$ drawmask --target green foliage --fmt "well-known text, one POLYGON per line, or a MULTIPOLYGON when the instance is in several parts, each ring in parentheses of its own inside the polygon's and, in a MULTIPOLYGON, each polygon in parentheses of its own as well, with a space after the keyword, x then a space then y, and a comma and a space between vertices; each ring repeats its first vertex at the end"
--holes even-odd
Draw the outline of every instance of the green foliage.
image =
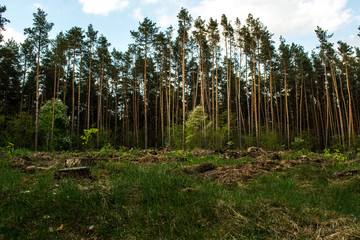
POLYGON ((277 132, 269 130, 263 130, 261 133, 260 142, 260 146, 265 149, 268 150, 276 151, 282 149, 282 147, 280 144, 280 140, 279 135, 277 132))
MULTIPOLYGON (((315 226, 321 226, 325 234, 337 232, 347 239, 356 239, 359 229, 360 206, 358 199, 360 187, 357 177, 348 178, 344 181, 337 178, 333 173, 342 170, 352 170, 358 168, 359 164, 352 166, 328 166, 325 172, 320 164, 301 166, 283 171, 277 171, 261 175, 249 182, 237 183, 242 187, 224 185, 174 171, 174 163, 144 165, 125 162, 103 161, 99 159, 96 165, 90 167, 96 182, 85 179, 67 179, 53 180, 53 170, 27 173, 13 167, 8 160, 0 157, 0 194, 1 198, 0 225, 0 238, 7 239, 46 239, 73 239, 77 237, 103 239, 150 239, 188 239, 310 239, 320 231, 315 226), (61 226, 62 230, 56 230, 61 226)), ((193 162, 182 162, 191 165, 211 162, 218 166, 222 164, 239 164, 240 159, 225 161, 217 155, 208 155, 203 158, 192 156, 193 162)))
POLYGON ((83 140, 82 145, 83 145, 87 148, 85 149, 93 149, 95 146, 94 136, 98 131, 98 129, 92 126, 89 130, 85 129, 83 130, 84 134, 79 137, 83 140))
POLYGON ((7 155, 12 157, 14 152, 15 146, 13 143, 9 142, 8 141, 8 145, 6 147, 6 151, 7 155))
POLYGON ((256 138, 253 136, 249 134, 245 135, 242 135, 242 143, 244 148, 253 147, 251 146, 256 146, 256 138))
POLYGON ((14 116, 6 116, 5 130, 1 132, 0 139, 0 144, 4 146, 9 142, 14 143, 18 147, 32 148, 32 145, 34 136, 35 128, 34 120, 32 116, 25 113, 21 113, 23 114, 18 114, 14 116))
POLYGON ((336 149, 338 149, 345 150, 343 149, 344 147, 341 142, 341 136, 339 135, 333 135, 332 137, 331 135, 330 143, 330 147, 331 151, 336 151, 336 149))
MULTIPOLYGON (((181 149, 182 147, 182 125, 178 124, 175 124, 171 126, 170 135, 171 133, 171 149, 181 149)), ((169 129, 167 126, 165 133, 166 138, 165 139, 168 146, 169 144, 168 134, 168 129, 169 129)))
POLYGON ((208 147, 212 149, 218 149, 222 147, 226 144, 227 138, 227 134, 228 128, 226 124, 222 125, 224 126, 219 126, 218 130, 217 131, 214 129, 213 122, 211 122, 208 124, 207 131, 207 136, 208 147))
POLYGON ((127 150, 125 146, 119 146, 119 150, 118 150, 120 154, 125 152, 127 150))
POLYGON ((312 135, 307 133, 303 133, 301 136, 295 137, 293 141, 291 143, 291 149, 296 150, 304 150, 315 151, 318 147, 318 140, 312 135))
POLYGON ((62 150, 68 150, 70 147, 70 135, 68 130, 69 128, 69 118, 67 115, 67 107, 61 100, 57 99, 58 100, 50 100, 45 103, 41 108, 40 113, 39 124, 39 128, 41 132, 45 137, 46 142, 45 143, 47 149, 50 143, 52 123, 53 103, 54 105, 54 118, 53 141, 53 149, 57 151, 62 150))
POLYGON ((338 165, 344 165, 346 160, 347 160, 347 157, 346 157, 341 153, 339 149, 335 149, 335 153, 333 155, 334 161, 335 159, 334 163, 338 165))
POLYGON ((25 148, 17 148, 19 149, 14 149, 13 156, 20 157, 26 155, 31 155, 34 153, 30 150, 25 148))
POLYGON ((340 166, 345 164, 345 162, 348 158, 344 156, 344 154, 340 152, 340 150, 335 148, 334 153, 331 153, 331 151, 328 147, 328 149, 324 149, 322 156, 328 159, 333 161, 334 164, 340 166))
POLYGON ((323 156, 328 159, 331 159, 332 157, 332 153, 331 155, 330 149, 324 149, 323 152, 323 156))
POLYGON ((201 106, 197 106, 194 110, 190 112, 188 120, 186 122, 186 137, 185 142, 186 148, 191 149, 198 147, 198 148, 202 148, 203 146, 204 127, 203 125, 207 118, 206 113, 205 115, 203 109, 201 106))
POLYGON ((234 144, 234 142, 233 141, 230 141, 225 144, 230 147, 231 149, 232 147, 234 144))
POLYGON ((116 153, 116 149, 113 148, 110 143, 108 143, 100 149, 99 153, 103 155, 111 154, 115 154, 116 153))
MULTIPOLYGON (((5 115, 0 115, 0 125, 2 125, 5 121, 5 115)), ((2 111, 2 108, 0 108, 0 111, 2 111)))

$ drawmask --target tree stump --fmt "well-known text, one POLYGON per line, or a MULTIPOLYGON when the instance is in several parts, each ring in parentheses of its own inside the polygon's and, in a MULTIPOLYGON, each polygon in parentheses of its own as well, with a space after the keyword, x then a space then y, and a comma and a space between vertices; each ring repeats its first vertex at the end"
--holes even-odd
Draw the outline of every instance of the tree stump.
POLYGON ((360 175, 360 170, 349 170, 351 171, 347 171, 335 172, 334 175, 340 178, 345 177, 349 177, 357 175, 360 175))
POLYGON ((195 170, 196 172, 201 173, 203 173, 214 169, 217 167, 214 164, 210 163, 205 163, 203 164, 202 164, 196 167, 195 170))
POLYGON ((54 177, 56 179, 60 179, 65 177, 82 178, 87 178, 92 179, 91 172, 90 174, 90 169, 87 167, 75 167, 73 168, 68 168, 60 169, 55 172, 54 177))

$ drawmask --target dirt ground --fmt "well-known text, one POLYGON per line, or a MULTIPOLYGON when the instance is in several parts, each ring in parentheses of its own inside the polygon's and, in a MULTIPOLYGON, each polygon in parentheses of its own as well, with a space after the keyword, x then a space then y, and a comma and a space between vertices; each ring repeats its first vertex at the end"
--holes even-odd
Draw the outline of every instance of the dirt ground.
MULTIPOLYGON (((181 167, 180 172, 194 175, 199 178, 206 179, 228 185, 241 185, 261 175, 270 173, 276 171, 282 171, 304 164, 324 164, 330 161, 319 157, 311 159, 305 156, 303 156, 295 160, 282 159, 286 153, 282 152, 270 152, 256 147, 252 147, 244 151, 225 151, 220 155, 224 160, 231 159, 253 158, 254 161, 241 163, 236 165, 217 166, 212 163, 207 163, 199 165, 181 167)), ((12 159, 14 166, 19 168, 26 172, 30 173, 41 170, 47 170, 59 166, 67 168, 95 165, 97 161, 130 161, 139 164, 152 164, 178 162, 182 162, 186 164, 186 158, 181 156, 171 157, 160 151, 149 150, 149 151, 144 150, 131 155, 127 153, 122 155, 111 154, 103 155, 86 155, 78 153, 66 154, 56 153, 44 153, 40 152, 30 156, 24 156, 12 159)), ((198 150, 191 152, 196 156, 203 156, 215 154, 215 151, 203 150, 198 150)))

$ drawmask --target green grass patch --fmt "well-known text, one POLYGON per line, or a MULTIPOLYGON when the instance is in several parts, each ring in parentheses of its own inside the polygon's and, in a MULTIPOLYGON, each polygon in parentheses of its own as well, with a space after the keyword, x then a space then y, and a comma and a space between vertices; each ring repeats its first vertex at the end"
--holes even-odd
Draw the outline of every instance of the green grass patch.
MULTIPOLYGON (((99 161, 90 169, 95 179, 68 179, 54 180, 53 175, 55 170, 39 171, 33 174, 24 173, 19 169, 13 167, 9 160, 0 158, 0 239, 88 239, 92 238, 109 239, 307 239, 316 237, 340 236, 347 238, 357 238, 360 233, 360 207, 358 200, 360 196, 359 178, 337 179, 333 173, 340 170, 358 169, 360 165, 331 165, 326 168, 320 165, 304 166, 261 176, 240 188, 226 186, 174 171, 177 165, 164 163, 143 165, 124 161, 99 161)), ((217 156, 197 157, 187 155, 188 161, 180 164, 194 165, 209 162, 219 165, 226 161, 227 165, 236 164, 244 160, 224 160, 217 156)))

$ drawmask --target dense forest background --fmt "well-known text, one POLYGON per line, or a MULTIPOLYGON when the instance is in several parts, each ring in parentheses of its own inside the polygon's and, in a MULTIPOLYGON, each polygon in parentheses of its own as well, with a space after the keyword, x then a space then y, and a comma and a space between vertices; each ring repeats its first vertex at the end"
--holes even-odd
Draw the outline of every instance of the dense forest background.
MULTIPOLYGON (((331 34, 319 27, 315 31, 319 41, 317 49, 309 54, 302 46, 294 43, 289 44, 282 36, 277 48, 272 35, 261 21, 249 14, 245 22, 231 21, 224 15, 219 21, 211 18, 206 21, 200 17, 193 19, 187 10, 182 8, 178 14, 177 30, 170 26, 163 32, 155 23, 146 17, 131 34, 133 41, 125 52, 112 49, 108 40, 90 25, 85 29, 74 27, 65 32, 58 33, 55 39, 49 39, 48 34, 54 25, 46 19, 47 15, 41 8, 34 13, 33 25, 25 29, 26 40, 21 45, 12 40, 4 42, 0 33, 0 146, 14 145, 19 148, 28 148, 38 150, 72 150, 88 148, 101 148, 105 146, 124 147, 183 149, 205 148, 218 149, 223 147, 244 148, 250 146, 259 146, 270 150, 287 149, 305 149, 313 151, 328 148, 343 150, 357 150, 360 146, 360 95, 360 50, 340 41, 335 44, 331 42, 331 34)), ((8 20, 2 16, 6 11, 6 7, 0 5, 0 31, 4 31, 8 20)))

